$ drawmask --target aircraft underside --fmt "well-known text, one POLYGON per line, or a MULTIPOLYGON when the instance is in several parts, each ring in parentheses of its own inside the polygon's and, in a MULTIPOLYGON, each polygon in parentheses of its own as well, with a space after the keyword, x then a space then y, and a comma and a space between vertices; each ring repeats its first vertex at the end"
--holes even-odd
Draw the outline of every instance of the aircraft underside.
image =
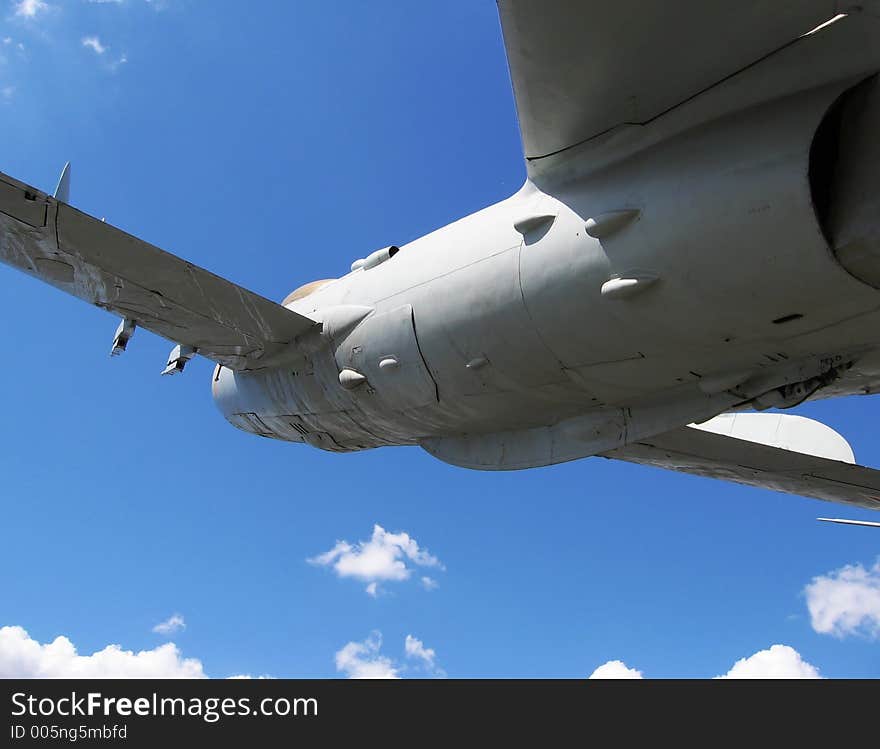
MULTIPOLYGON (((212 385, 215 402, 232 425, 255 434, 341 452, 391 445, 418 445, 449 464, 487 470, 531 468, 597 455, 875 508, 880 507, 880 472, 857 466, 847 442, 827 427, 782 412, 811 399, 880 392, 880 30, 874 12, 850 11, 827 21, 821 1, 771 9, 688 2, 688 20, 661 39, 653 32, 653 4, 639 4, 633 50, 588 44, 569 22, 585 6, 565 0, 541 6, 512 0, 499 3, 523 135, 528 179, 515 195, 410 243, 384 248, 355 261, 343 277, 309 283, 277 305, 70 208, 63 192, 53 197, 0 175, 0 255, 4 261, 124 318, 112 347, 121 353, 138 325, 176 342, 164 371, 178 373, 196 353, 216 361, 212 385), (721 50, 687 31, 687 23, 741 31, 739 44, 721 50), (667 71, 633 70, 633 59, 654 54, 667 71), (606 68, 618 74, 620 90, 593 76, 606 68), (701 51, 704 68, 695 67, 686 50, 701 51), (585 112, 577 102, 599 103, 585 112)), ((595 27, 629 12, 624 3, 595 10, 595 27)))

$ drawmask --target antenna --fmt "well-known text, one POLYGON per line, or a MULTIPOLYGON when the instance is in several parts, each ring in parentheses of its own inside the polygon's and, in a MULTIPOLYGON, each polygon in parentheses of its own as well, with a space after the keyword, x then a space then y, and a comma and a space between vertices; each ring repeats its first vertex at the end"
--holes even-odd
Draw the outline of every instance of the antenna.
POLYGON ((69 203, 70 189, 70 179, 71 165, 69 161, 68 161, 63 168, 53 196, 58 200, 65 203, 69 203))
POLYGON ((865 521, 835 518, 816 518, 820 521, 841 524, 853 525, 871 527, 876 527, 880 528, 880 522, 865 521))

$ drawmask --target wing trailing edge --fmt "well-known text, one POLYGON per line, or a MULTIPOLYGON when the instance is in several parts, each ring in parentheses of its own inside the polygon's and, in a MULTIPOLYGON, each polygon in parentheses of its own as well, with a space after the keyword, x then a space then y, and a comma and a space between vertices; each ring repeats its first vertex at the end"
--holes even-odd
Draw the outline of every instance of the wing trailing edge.
POLYGON ((671 470, 880 511, 880 471, 855 464, 851 449, 846 441, 829 427, 803 417, 775 414, 726 414, 699 426, 690 425, 604 453, 604 457, 671 470))
MULTIPOLYGON (((297 355, 295 340, 317 327, 318 323, 69 206, 63 199, 69 197, 69 164, 61 175, 55 198, 0 173, 0 260, 85 301, 121 316, 132 333, 135 325, 149 330, 177 344, 185 353, 196 352, 234 370, 260 369, 297 355)), ((114 340, 114 352, 125 348, 114 340)))

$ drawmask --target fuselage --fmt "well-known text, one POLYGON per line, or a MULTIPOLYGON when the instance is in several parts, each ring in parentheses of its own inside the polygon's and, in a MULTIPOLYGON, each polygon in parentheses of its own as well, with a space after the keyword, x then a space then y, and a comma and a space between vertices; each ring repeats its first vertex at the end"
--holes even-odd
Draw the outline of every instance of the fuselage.
MULTIPOLYGON (((313 287, 286 306, 323 324, 323 332, 297 346, 304 354, 290 366, 243 372, 215 369, 214 398, 227 420, 246 431, 334 450, 355 450, 383 445, 416 444, 438 437, 528 430, 591 414, 709 397, 748 380, 754 381, 816 356, 841 364, 808 398, 874 391, 880 384, 880 290, 842 265, 817 204, 817 135, 846 88, 819 88, 627 147, 591 170, 548 184, 529 181, 513 196, 410 243, 383 261, 313 287)), ((705 416, 699 409, 670 415, 668 429, 705 416)), ((872 183, 864 213, 877 214, 879 189, 872 183)), ((871 244, 874 225, 850 229, 871 244)), ((863 267, 872 268, 870 251, 859 256, 863 267)))

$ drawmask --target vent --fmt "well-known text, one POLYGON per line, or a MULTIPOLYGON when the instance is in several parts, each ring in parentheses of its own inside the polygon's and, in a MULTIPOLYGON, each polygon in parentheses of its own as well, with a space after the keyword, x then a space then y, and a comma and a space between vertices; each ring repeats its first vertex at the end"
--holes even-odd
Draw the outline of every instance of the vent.
POLYGON ((302 425, 302 424, 294 422, 289 422, 291 427, 293 427, 300 435, 305 436, 309 434, 309 430, 302 425))

